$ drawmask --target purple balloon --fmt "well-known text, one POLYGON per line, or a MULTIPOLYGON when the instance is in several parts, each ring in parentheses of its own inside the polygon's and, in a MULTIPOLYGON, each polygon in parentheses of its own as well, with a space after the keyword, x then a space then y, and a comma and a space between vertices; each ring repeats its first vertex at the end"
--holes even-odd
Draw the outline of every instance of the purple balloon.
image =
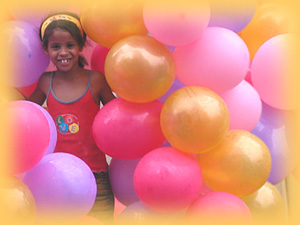
POLYGON ((272 162, 271 171, 268 178, 268 181, 273 184, 277 184, 283 180, 295 169, 297 162, 292 144, 294 142, 293 137, 296 132, 296 123, 295 119, 289 111, 285 111, 274 108, 264 103, 263 102, 262 114, 259 122, 251 132, 252 133, 260 138, 266 144, 270 151, 272 162))
POLYGON ((27 172, 23 180, 29 187, 35 199, 37 212, 37 219, 41 221, 46 218, 49 219, 62 215, 66 219, 73 221, 79 220, 89 212, 93 205, 95 200, 97 187, 93 173, 86 163, 79 158, 71 154, 65 153, 53 153, 44 156, 37 166, 27 172))
POLYGON ((9 73, 9 77, 5 78, 5 82, 10 86, 17 87, 25 87, 31 85, 37 81, 42 74, 47 68, 50 62, 49 58, 45 53, 42 47, 39 37, 38 29, 32 24, 27 22, 14 20, 15 21, 8 21, 1 24, 0 29, 0 36, 2 36, 6 43, 1 43, 8 48, 10 53, 11 54, 7 55, 11 73, 9 73))
POLYGON ((139 199, 135 191, 133 183, 133 176, 136 166, 140 159, 128 160, 122 160, 114 158, 112 158, 109 168, 109 175, 112 188, 114 195, 118 201, 119 200, 123 205, 129 205, 139 200, 139 199))

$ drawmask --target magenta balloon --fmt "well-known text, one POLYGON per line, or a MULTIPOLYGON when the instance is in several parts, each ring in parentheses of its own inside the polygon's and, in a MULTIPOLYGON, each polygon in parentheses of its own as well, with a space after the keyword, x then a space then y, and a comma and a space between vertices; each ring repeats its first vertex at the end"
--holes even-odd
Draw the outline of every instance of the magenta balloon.
POLYGON ((32 24, 27 22, 19 21, 7 21, 9 22, 2 23, 0 27, 0 36, 3 36, 3 40, 6 42, 1 44, 9 49, 10 54, 7 55, 10 65, 11 73, 9 73, 9 78, 5 79, 10 86, 19 87, 25 87, 30 85, 34 83, 38 80, 41 75, 47 68, 49 64, 49 57, 45 53, 42 47, 38 32, 36 27, 32 24))
POLYGON ((47 110, 43 107, 32 102, 28 102, 33 104, 37 107, 43 112, 48 122, 49 127, 50 131, 50 138, 49 145, 45 154, 49 154, 54 152, 56 146, 57 140, 57 131, 55 123, 52 117, 47 110))
POLYGON ((229 29, 237 33, 241 31, 249 24, 253 17, 255 13, 256 9, 256 4, 257 6, 256 0, 250 0, 252 1, 246 0, 248 1, 241 1, 237 2, 234 4, 225 4, 227 5, 222 4, 221 5, 219 1, 210 1, 211 10, 211 14, 210 19, 208 26, 211 27, 221 27, 229 29))
POLYGON ((296 140, 292 139, 297 132, 296 127, 297 122, 290 111, 280 110, 272 107, 264 103, 263 105, 262 115, 258 123, 255 127, 251 132, 262 140, 266 144, 270 151, 272 161, 271 170, 268 179, 269 182, 275 185, 285 179, 296 167, 298 160, 297 155, 293 146, 296 140))
POLYGON ((31 170, 27 172, 23 180, 29 187, 36 201, 37 215, 37 219, 41 221, 45 216, 48 218, 55 217, 61 214, 72 221, 78 220, 87 214, 93 206, 95 200, 97 188, 95 178, 92 171, 84 161, 73 155, 66 153, 54 153, 45 155, 38 165, 31 170))
POLYGON ((243 80, 241 83, 234 88, 226 92, 219 94, 224 101, 227 107, 229 112, 230 120, 229 129, 239 129, 251 131, 255 127, 259 120, 261 115, 262 107, 262 103, 259 95, 255 89, 247 81, 243 80))
POLYGON ((150 151, 162 145, 166 139, 163 135, 160 126, 160 114, 163 103, 157 100, 146 103, 135 103, 127 101, 121 98, 117 98, 104 106, 98 113, 95 118, 93 125, 93 132, 95 141, 98 147, 106 154, 114 158, 126 160, 140 158, 150 151))
POLYGON ((208 192, 207 194, 201 195, 188 207, 187 212, 187 216, 193 216, 197 219, 206 221, 206 219, 213 219, 212 222, 217 221, 228 222, 228 218, 230 220, 242 222, 250 222, 252 217, 249 209, 247 205, 238 197, 232 194, 224 192, 208 192))
POLYGON ((103 74, 105 74, 104 68, 105 62, 106 57, 109 51, 109 49, 100 45, 96 45, 96 46, 93 51, 91 57, 91 69, 101 72, 103 74))
POLYGON ((8 102, 3 111, 4 115, 6 115, 6 124, 9 128, 9 133, 11 138, 10 145, 11 147, 9 151, 11 155, 12 163, 11 167, 12 173, 16 174, 25 172, 29 170, 35 166, 41 160, 45 153, 48 148, 50 139, 50 134, 49 125, 47 119, 44 114, 40 109, 40 106, 34 103, 22 100, 8 102))
POLYGON ((203 31, 202 35, 195 41, 190 44, 184 46, 180 46, 175 49, 173 54, 176 65, 176 76, 185 86, 202 86, 210 89, 218 93, 230 90, 239 84, 245 77, 247 73, 249 65, 249 52, 245 43, 237 34, 230 30, 218 27, 209 27, 203 31))
POLYGON ((138 196, 136 194, 133 183, 133 176, 136 166, 140 159, 126 160, 121 160, 113 158, 110 163, 109 166, 109 176, 113 192, 118 201, 127 206, 139 200, 138 196))
POLYGON ((172 147, 162 147, 154 150, 145 155, 139 162, 136 167, 134 174, 134 187, 139 198, 145 205, 151 209, 162 212, 172 212, 186 208, 199 195, 202 183, 202 173, 200 167, 195 158, 189 154, 181 152, 172 147))

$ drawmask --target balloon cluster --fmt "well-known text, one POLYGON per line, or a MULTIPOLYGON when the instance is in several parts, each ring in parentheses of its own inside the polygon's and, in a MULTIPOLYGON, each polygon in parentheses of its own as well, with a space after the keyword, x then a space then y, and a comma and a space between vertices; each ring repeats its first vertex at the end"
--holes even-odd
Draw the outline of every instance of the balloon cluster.
MULTIPOLYGON (((137 221, 136 214, 173 218, 173 213, 178 213, 186 219, 213 220, 216 214, 221 221, 236 220, 244 222, 266 216, 278 219, 283 217, 284 202, 275 185, 281 182, 295 170, 297 163, 293 137, 295 119, 292 111, 297 109, 299 102, 287 96, 299 93, 294 85, 288 87, 295 76, 293 58, 298 47, 292 15, 286 12, 288 5, 266 1, 248 1, 228 7, 231 3, 224 5, 213 0, 193 1, 144 1, 133 0, 125 1, 107 0, 101 1, 91 0, 80 11, 80 20, 92 44, 85 52, 90 62, 90 68, 102 72, 118 97, 104 106, 96 116, 92 127, 95 140, 99 148, 111 158, 109 172, 113 191, 118 202, 125 208, 118 217, 120 222, 125 216, 137 221)), ((29 187, 34 197, 38 216, 42 215, 51 208, 65 209, 75 212, 69 219, 78 219, 86 214, 90 208, 95 194, 95 184, 90 171, 83 162, 68 154, 52 153, 50 149, 54 149, 55 135, 45 112, 33 104, 18 100, 7 107, 8 113, 14 115, 14 124, 10 127, 17 128, 18 141, 14 156, 17 162, 13 173, 25 173, 24 181, 29 187), (81 177, 70 172, 75 168, 80 171, 81 177)), ((14 57, 25 63, 18 68, 36 68, 31 74, 19 73, 28 78, 17 78, 12 86, 25 88, 34 85, 42 71, 47 69, 48 60, 36 45, 29 42, 34 52, 25 52, 25 48, 16 36, 21 35, 26 39, 36 42, 28 30, 33 29, 29 22, 9 21, 0 31, 5 33, 12 44, 20 49, 14 57), (13 33, 21 29, 8 29, 9 26, 22 28, 23 32, 13 33), (38 64, 34 57, 40 58, 38 64)))

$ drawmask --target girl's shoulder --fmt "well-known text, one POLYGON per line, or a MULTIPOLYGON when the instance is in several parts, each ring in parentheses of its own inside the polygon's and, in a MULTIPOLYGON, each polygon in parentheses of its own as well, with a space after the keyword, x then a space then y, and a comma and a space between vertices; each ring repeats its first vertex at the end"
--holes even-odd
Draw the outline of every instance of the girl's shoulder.
POLYGON ((44 91, 48 90, 48 89, 50 85, 51 78, 52 72, 47 72, 43 73, 40 77, 38 82, 38 86, 44 91))

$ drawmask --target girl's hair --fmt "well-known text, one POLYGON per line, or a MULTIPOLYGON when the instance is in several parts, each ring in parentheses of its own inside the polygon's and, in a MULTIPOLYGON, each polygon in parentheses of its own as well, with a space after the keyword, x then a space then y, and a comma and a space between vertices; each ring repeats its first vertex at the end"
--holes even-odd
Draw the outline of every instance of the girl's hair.
MULTIPOLYGON (((77 42, 79 46, 81 49, 85 46, 86 42, 86 33, 82 30, 79 29, 75 23, 68 20, 53 20, 47 27, 42 36, 42 26, 45 21, 52 16, 64 14, 65 15, 69 15, 75 18, 80 22, 80 18, 75 14, 67 12, 62 12, 64 13, 56 13, 48 16, 41 25, 39 31, 39 35, 42 42, 42 45, 45 50, 49 49, 48 48, 48 41, 49 37, 53 34, 54 29, 59 28, 68 31, 73 37, 77 42)), ((82 68, 86 65, 88 64, 84 57, 80 55, 78 61, 78 65, 82 68)))

